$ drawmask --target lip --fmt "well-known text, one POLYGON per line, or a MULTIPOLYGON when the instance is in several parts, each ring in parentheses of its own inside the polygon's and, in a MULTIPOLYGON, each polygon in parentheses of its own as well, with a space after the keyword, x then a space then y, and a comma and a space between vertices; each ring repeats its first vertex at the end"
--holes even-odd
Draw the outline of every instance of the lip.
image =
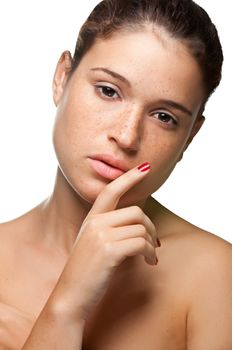
POLYGON ((105 155, 97 155, 89 157, 88 159, 93 169, 100 175, 108 179, 113 180, 120 176, 124 173, 129 169, 122 161, 115 158, 109 155, 103 154, 105 155))
POLYGON ((97 154, 89 157, 89 158, 101 161, 114 168, 116 168, 124 172, 128 171, 131 168, 127 166, 126 162, 125 162, 122 160, 118 159, 112 155, 106 154, 97 154))

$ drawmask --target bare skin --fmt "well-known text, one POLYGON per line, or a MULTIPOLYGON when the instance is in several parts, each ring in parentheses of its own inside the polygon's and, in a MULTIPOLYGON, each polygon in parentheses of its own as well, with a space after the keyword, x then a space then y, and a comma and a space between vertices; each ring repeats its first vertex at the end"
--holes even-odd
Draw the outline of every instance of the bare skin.
MULTIPOLYGON (((188 223, 171 213, 150 197, 146 207, 147 214, 156 224, 162 245, 157 252, 159 262, 157 266, 149 266, 140 255, 137 259, 128 258, 120 267, 114 276, 107 292, 100 303, 93 311, 86 323, 83 342, 84 349, 89 350, 120 349, 130 350, 139 348, 167 350, 198 349, 197 347, 190 347, 190 319, 187 323, 187 316, 198 295, 204 298, 205 290, 196 292, 196 283, 202 280, 202 275, 207 271, 205 284, 201 286, 205 289, 209 278, 208 295, 216 282, 217 278, 210 282, 211 265, 215 274, 220 273, 221 259, 231 259, 231 247, 229 243, 188 223), (186 337, 189 336, 188 344, 186 337)), ((43 241, 39 245, 37 240, 28 240, 31 230, 39 236, 40 232, 35 232, 44 204, 44 202, 30 212, 14 221, 1 225, 1 282, 1 298, 0 311, 1 315, 0 334, 0 345, 2 349, 19 350, 28 336, 35 321, 45 304, 61 273, 67 258, 66 254, 58 248, 50 247, 43 241)), ((208 333, 213 326, 215 339, 220 339, 222 331, 216 328, 217 321, 212 319, 209 311, 212 306, 210 300, 206 317, 211 324, 205 324, 204 313, 201 321, 205 327, 203 337, 213 337, 208 333)), ((219 297, 217 315, 224 324, 226 329, 228 320, 224 318, 224 306, 219 297)), ((225 297, 221 291, 221 298, 225 297)), ((212 317, 216 310, 212 310, 212 317)))
POLYGON ((106 179, 100 177, 91 171, 87 162, 87 156, 107 149, 109 153, 113 153, 126 160, 129 169, 146 161, 151 164, 151 171, 145 179, 122 197, 117 208, 125 208, 135 205, 141 208, 154 224, 162 246, 155 250, 159 260, 158 265, 148 265, 140 254, 125 259, 112 277, 106 293, 100 302, 91 312, 86 322, 82 346, 86 350, 123 349, 128 350, 138 348, 166 350, 204 350, 230 350, 232 345, 231 335, 232 313, 231 244, 188 223, 163 207, 150 196, 165 181, 200 128, 204 119, 201 114, 201 103, 204 95, 199 68, 183 45, 164 36, 162 41, 146 32, 113 37, 107 41, 99 41, 86 55, 76 73, 68 81, 69 56, 63 54, 58 64, 53 83, 53 98, 58 108, 53 140, 59 165, 53 193, 49 198, 21 217, 0 225, 0 303, 0 346, 5 349, 21 349, 34 324, 55 286, 68 260, 82 224, 97 197, 107 183, 106 179), (109 67, 130 79, 133 90, 129 90, 120 82, 102 73, 88 72, 91 67, 109 67), (113 101, 93 94, 92 88, 96 83, 109 86, 123 95, 113 101), (192 118, 184 112, 160 102, 163 98, 180 102, 192 112, 192 118), (159 111, 167 113, 179 122, 177 128, 171 118, 160 119, 159 111), (150 117, 150 109, 154 111, 155 117, 150 117))

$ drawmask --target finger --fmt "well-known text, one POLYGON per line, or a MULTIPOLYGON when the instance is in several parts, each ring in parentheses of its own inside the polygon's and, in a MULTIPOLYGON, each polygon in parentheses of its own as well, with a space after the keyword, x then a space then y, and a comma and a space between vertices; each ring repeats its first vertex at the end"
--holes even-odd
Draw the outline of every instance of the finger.
POLYGON ((158 260, 156 254, 154 247, 151 243, 144 239, 140 237, 135 237, 137 238, 132 238, 120 241, 115 242, 114 244, 115 250, 114 248, 114 253, 119 263, 120 263, 127 257, 139 255, 143 255, 146 259, 148 262, 153 264, 158 260))
POLYGON ((117 241, 124 240, 132 238, 141 237, 145 239, 149 242, 154 246, 154 244, 153 240, 151 236, 146 230, 144 226, 140 224, 134 224, 136 225, 131 225, 127 226, 119 227, 114 228, 112 232, 110 234, 110 239, 114 241, 117 241))
POLYGON ((137 206, 133 206, 131 207, 121 208, 114 211, 107 212, 107 215, 104 215, 104 225, 107 227, 120 227, 128 225, 139 224, 143 224, 146 230, 150 235, 151 236, 156 247, 158 247, 158 245, 157 238, 158 238, 155 226, 148 216, 144 213, 142 209, 137 206))
POLYGON ((139 170, 138 167, 132 169, 128 171, 105 186, 96 199, 91 209, 88 214, 88 216, 93 214, 97 214, 107 212, 115 209, 122 195, 126 193, 130 189, 139 182, 143 180, 148 173, 150 169, 149 163, 145 163, 139 170))

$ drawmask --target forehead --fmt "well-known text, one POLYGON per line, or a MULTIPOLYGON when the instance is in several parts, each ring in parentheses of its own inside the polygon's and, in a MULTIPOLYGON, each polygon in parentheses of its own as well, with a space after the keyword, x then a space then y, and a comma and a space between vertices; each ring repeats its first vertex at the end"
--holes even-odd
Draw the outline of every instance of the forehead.
POLYGON ((95 67, 103 67, 111 69, 116 72, 125 77, 130 81, 133 91, 142 97, 146 99, 157 97, 169 98, 186 101, 187 99, 190 108, 194 108, 197 105, 201 104, 204 96, 203 83, 200 68, 194 58, 188 51, 187 47, 178 40, 171 38, 168 34, 163 31, 152 32, 148 30, 137 32, 124 32, 114 33, 110 38, 104 39, 97 39, 94 44, 85 55, 80 64, 79 71, 85 72, 95 67))

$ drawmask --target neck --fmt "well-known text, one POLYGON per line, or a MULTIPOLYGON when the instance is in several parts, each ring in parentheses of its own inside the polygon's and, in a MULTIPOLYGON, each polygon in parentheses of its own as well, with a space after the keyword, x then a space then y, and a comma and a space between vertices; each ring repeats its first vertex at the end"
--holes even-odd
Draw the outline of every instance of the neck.
MULTIPOLYGON (((70 253, 71 250, 76 239, 81 226, 84 220, 93 205, 86 201, 75 192, 64 176, 59 167, 58 166, 54 189, 51 195, 43 202, 39 206, 42 217, 42 229, 43 239, 47 241, 51 244, 60 246, 65 252, 70 253)), ((145 210, 147 199, 135 204, 138 205, 141 209, 145 210)))

